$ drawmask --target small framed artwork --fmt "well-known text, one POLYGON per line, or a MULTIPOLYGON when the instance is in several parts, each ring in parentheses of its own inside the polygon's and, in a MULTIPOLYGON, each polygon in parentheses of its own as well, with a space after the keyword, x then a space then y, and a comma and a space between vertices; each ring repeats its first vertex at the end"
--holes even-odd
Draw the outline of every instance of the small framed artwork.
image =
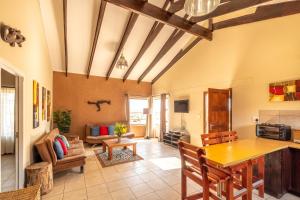
POLYGON ((278 102, 289 101, 300 101, 300 80, 291 80, 293 81, 288 81, 273 83, 269 84, 269 100, 274 102, 274 101, 278 102))
POLYGON ((39 84, 38 82, 34 80, 33 83, 33 128, 35 128, 39 127, 39 84))
POLYGON ((42 120, 46 120, 46 88, 44 87, 42 87, 42 120))
POLYGON ((49 90, 47 90, 47 121, 49 122, 51 119, 51 94, 49 90))

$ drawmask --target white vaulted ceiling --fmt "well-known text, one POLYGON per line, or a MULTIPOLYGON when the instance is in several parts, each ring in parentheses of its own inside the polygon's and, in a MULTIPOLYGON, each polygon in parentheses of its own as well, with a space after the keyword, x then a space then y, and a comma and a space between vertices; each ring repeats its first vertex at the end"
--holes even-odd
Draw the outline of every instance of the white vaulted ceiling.
MULTIPOLYGON (((68 45, 68 72, 82 74, 87 74, 87 68, 95 31, 101 0, 69 0, 67 3, 67 31, 68 35, 67 39, 68 45)), ((125 29, 130 15, 129 11, 120 7, 107 3, 103 21, 95 53, 91 71, 91 75, 100 76, 105 77, 115 55, 125 29)), ((51 60, 54 71, 65 71, 64 60, 64 42, 63 38, 64 34, 63 27, 63 1, 53 0, 40 0, 41 11, 51 60)), ((155 21, 153 19, 140 15, 139 16, 123 49, 124 55, 130 66, 134 59, 137 55, 151 28, 155 21)), ((166 25, 164 27, 129 75, 128 79, 137 80, 139 77, 149 65, 172 33, 174 29, 173 27, 166 25)), ((186 32, 183 37, 179 40, 157 64, 143 80, 149 82, 170 62, 170 60, 194 37, 186 32)), ((121 70, 114 68, 110 77, 117 78, 123 78, 127 70, 121 70)), ((161 8, 166 0, 150 0, 149 2, 161 8)), ((183 16, 184 12, 177 12, 178 15, 183 16)))
MULTIPOLYGON (((94 37, 101 0, 67 0, 67 22, 68 72, 82 74, 87 74, 89 60, 94 37)), ((130 15, 129 11, 120 7, 107 3, 95 53, 90 74, 92 75, 105 77, 114 58, 123 35, 130 15)), ((54 71, 65 71, 65 66, 63 16, 63 0, 40 0, 41 11, 51 60, 54 71)), ((124 55, 130 67, 140 50, 151 28, 155 21, 151 18, 139 15, 137 20, 133 28, 123 49, 124 55)), ((165 25, 161 31, 133 69, 128 78, 132 80, 137 80, 153 60, 174 30, 171 26, 165 25)), ((186 32, 165 55, 160 60, 145 77, 143 81, 151 82, 168 64, 181 49, 186 47, 195 37, 186 32)), ((213 18, 214 23, 224 20, 253 13, 255 12, 256 7, 264 4, 259 4, 257 5, 213 18)), ((120 70, 115 67, 109 77, 118 78, 123 78, 127 70, 120 70)), ((162 8, 166 0, 149 0, 148 2, 162 8)), ((266 3, 271 4, 290 1, 288 0, 273 0, 266 3)), ((209 22, 205 21, 197 24, 207 27, 209 22)), ((183 17, 185 13, 181 10, 175 14, 183 17)))

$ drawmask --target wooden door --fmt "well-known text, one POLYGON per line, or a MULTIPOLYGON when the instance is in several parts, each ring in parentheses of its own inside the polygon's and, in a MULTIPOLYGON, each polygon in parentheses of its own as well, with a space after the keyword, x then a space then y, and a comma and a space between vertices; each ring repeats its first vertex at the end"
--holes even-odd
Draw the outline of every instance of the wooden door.
POLYGON ((231 128, 231 89, 213 89, 209 88, 208 91, 208 132, 216 132, 229 131, 231 128))

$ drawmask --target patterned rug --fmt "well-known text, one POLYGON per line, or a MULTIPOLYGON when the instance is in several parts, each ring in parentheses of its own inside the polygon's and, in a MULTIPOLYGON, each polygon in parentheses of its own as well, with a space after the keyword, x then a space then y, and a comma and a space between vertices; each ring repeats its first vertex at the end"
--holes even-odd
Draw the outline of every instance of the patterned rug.
POLYGON ((103 148, 94 150, 95 154, 103 168, 111 166, 125 163, 130 162, 141 160, 143 160, 144 159, 140 156, 136 154, 137 155, 133 156, 133 152, 129 148, 125 149, 121 148, 114 148, 113 151, 113 155, 111 160, 108 160, 108 151, 107 151, 103 153, 102 149, 103 148))

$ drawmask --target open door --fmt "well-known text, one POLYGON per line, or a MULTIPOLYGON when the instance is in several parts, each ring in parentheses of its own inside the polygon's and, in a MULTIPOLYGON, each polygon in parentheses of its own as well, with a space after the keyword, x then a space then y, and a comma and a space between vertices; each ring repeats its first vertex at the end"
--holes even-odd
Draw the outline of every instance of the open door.
POLYGON ((231 130, 231 89, 213 89, 209 88, 208 91, 208 102, 207 125, 207 131, 211 133, 212 132, 218 132, 227 131, 231 130))

